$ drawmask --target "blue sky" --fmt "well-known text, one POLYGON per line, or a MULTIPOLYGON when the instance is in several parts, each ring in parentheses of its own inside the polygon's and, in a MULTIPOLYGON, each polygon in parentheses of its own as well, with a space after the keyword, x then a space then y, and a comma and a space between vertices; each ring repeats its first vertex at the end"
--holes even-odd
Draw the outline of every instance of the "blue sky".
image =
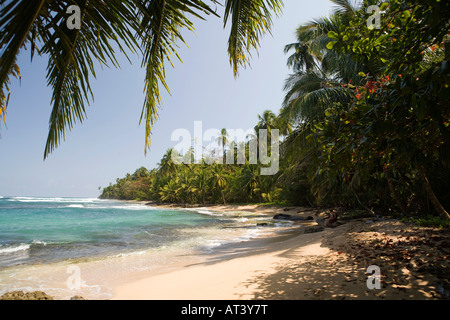
POLYGON ((155 168, 167 149, 176 145, 171 139, 172 132, 180 127, 193 131, 194 121, 202 121, 204 130, 211 128, 248 129, 254 127, 258 120, 257 115, 268 109, 278 113, 283 99, 283 83, 290 71, 286 66, 287 57, 283 51, 285 45, 295 41, 295 29, 301 24, 318 17, 326 15, 333 9, 330 0, 286 0, 282 16, 275 19, 272 35, 265 35, 258 54, 254 53, 250 68, 240 70, 239 77, 234 79, 227 54, 227 33, 220 18, 209 17, 207 21, 195 20, 196 34, 185 32, 185 39, 189 46, 180 45, 178 52, 184 63, 176 61, 174 70, 167 64, 167 81, 172 95, 162 92, 163 105, 159 112, 159 118, 153 128, 151 151, 144 156, 144 126, 138 126, 144 98, 144 76, 139 57, 132 58, 132 65, 122 58, 121 69, 97 68, 97 79, 92 79, 91 84, 95 99, 87 109, 87 119, 66 135, 66 139, 44 162, 43 153, 48 131, 48 121, 51 110, 51 90, 47 87, 45 78, 47 62, 44 57, 35 57, 31 64, 29 52, 25 51, 18 59, 22 77, 21 81, 13 79, 6 120, 8 126, 0 125, 0 196, 98 197, 99 193, 98 186, 106 187, 117 178, 133 172, 139 167, 155 168))

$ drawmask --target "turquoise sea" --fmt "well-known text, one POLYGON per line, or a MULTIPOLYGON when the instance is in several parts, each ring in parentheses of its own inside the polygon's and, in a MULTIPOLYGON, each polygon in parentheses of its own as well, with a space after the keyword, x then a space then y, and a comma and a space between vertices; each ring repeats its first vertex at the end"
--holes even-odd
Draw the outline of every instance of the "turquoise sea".
POLYGON ((6 292, 16 290, 32 291, 41 290, 60 298, 66 299, 78 294, 93 299, 101 298, 108 299, 112 296, 112 289, 115 285, 131 276, 144 272, 151 274, 162 272, 199 261, 215 255, 222 256, 232 245, 243 245, 247 241, 274 231, 286 230, 291 227, 290 223, 282 222, 274 223, 272 217, 268 215, 238 211, 219 212, 204 208, 175 209, 148 206, 143 203, 82 198, 56 197, 52 198, 38 197, 14 197, 0 196, 0 295, 6 292), (75 292, 67 283, 73 266, 80 269, 81 285, 75 292), (257 226, 260 222, 267 226, 257 226))
POLYGON ((232 239, 222 231, 239 228, 246 232, 239 232, 239 236, 254 234, 258 230, 256 223, 258 218, 245 216, 239 213, 224 215, 211 212, 204 208, 196 209, 163 209, 132 202, 101 200, 94 198, 53 198, 31 197, 0 197, 0 268, 17 265, 56 262, 61 260, 104 256, 134 252, 146 249, 175 245, 179 243, 188 242, 200 249, 210 248, 232 239))

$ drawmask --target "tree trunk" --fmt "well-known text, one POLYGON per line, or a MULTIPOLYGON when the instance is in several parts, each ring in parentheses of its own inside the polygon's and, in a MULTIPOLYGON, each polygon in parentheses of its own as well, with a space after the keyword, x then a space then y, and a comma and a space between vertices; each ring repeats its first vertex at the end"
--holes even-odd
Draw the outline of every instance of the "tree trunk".
POLYGON ((223 201, 223 204, 226 205, 226 202, 223 190, 221 188, 221 193, 223 201))
POLYGON ((390 169, 384 168, 383 166, 383 171, 385 175, 387 181, 392 195, 397 205, 404 215, 408 215, 408 212, 399 195, 395 189, 393 184, 391 174, 390 169))
POLYGON ((421 180, 424 186, 425 190, 431 201, 436 210, 441 217, 445 219, 450 219, 450 215, 449 214, 442 205, 436 196, 427 177, 425 173, 425 170, 423 166, 418 166, 419 174, 421 180))

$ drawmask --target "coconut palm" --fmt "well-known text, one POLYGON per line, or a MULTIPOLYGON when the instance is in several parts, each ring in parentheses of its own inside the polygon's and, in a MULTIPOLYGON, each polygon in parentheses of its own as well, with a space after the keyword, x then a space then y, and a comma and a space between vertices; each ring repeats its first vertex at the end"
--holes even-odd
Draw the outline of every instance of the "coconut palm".
POLYGON ((223 204, 226 204, 225 193, 224 195, 224 190, 227 184, 227 180, 223 167, 223 165, 219 165, 215 164, 212 169, 211 171, 211 175, 210 182, 213 189, 217 189, 220 191, 222 198, 223 204))
MULTIPOLYGON (((353 60, 347 55, 335 52, 328 47, 328 43, 332 40, 328 36, 330 32, 336 32, 357 12, 357 7, 353 5, 347 0, 332 0, 337 6, 334 13, 329 16, 316 19, 301 26, 297 30, 297 42, 286 46, 284 51, 288 53, 295 50, 288 58, 287 63, 294 72, 286 78, 285 87, 286 94, 278 118, 287 121, 291 121, 295 127, 291 134, 286 137, 281 146, 282 161, 284 168, 283 173, 280 177, 280 181, 288 181, 297 175, 297 170, 304 170, 306 162, 308 170, 316 168, 313 164, 317 157, 317 153, 320 147, 314 139, 313 131, 317 122, 322 121, 326 116, 326 110, 337 102, 344 105, 353 98, 353 94, 346 85, 350 82, 357 83, 362 79, 358 73, 367 69, 353 60)), ((312 184, 317 200, 323 192, 325 184, 321 182, 318 173, 314 172, 308 172, 308 177, 314 177, 312 184)))
POLYGON ((288 66, 292 68, 294 73, 288 76, 285 85, 286 94, 280 114, 280 119, 290 119, 295 122, 308 122, 323 116, 324 111, 334 102, 340 102, 347 101, 350 97, 348 90, 340 84, 355 83, 361 79, 358 73, 366 69, 357 63, 348 55, 341 54, 329 49, 327 45, 332 40, 328 36, 329 32, 338 32, 340 26, 344 25, 354 14, 359 9, 348 0, 331 0, 336 6, 334 13, 329 16, 313 20, 297 28, 297 42, 285 46, 285 53, 289 53, 294 49, 294 53, 286 59, 288 66))
POLYGON ((174 152, 173 148, 169 148, 163 156, 159 164, 159 172, 162 176, 167 177, 172 177, 177 171, 177 165, 173 162, 172 157, 172 153, 174 152))
POLYGON ((238 188, 239 192, 245 196, 248 200, 252 201, 258 198, 259 201, 258 196, 260 192, 260 180, 259 167, 256 165, 246 163, 242 167, 236 179, 237 179, 238 188))
POLYGON ((0 117, 4 117, 5 105, 10 78, 17 75, 16 59, 21 52, 28 49, 32 57, 36 52, 48 59, 46 80, 53 91, 51 103, 52 107, 49 123, 49 132, 44 154, 44 159, 58 146, 65 137, 66 130, 70 130, 77 122, 82 122, 86 116, 86 106, 94 96, 90 84, 90 78, 95 76, 95 62, 108 66, 119 66, 114 47, 118 46, 119 50, 127 55, 139 52, 142 57, 142 66, 146 69, 145 90, 145 98, 140 122, 145 124, 145 152, 149 149, 152 124, 157 120, 157 110, 161 103, 160 85, 168 91, 169 87, 165 80, 165 60, 171 62, 171 57, 179 57, 176 52, 176 43, 184 43, 182 29, 194 30, 194 19, 204 19, 209 15, 217 15, 215 8, 223 3, 224 9, 223 19, 224 27, 230 25, 230 34, 228 44, 228 54, 233 71, 236 77, 240 67, 247 67, 252 50, 258 49, 261 36, 271 30, 273 14, 278 15, 282 7, 282 0, 126 0, 75 0, 71 1, 61 0, 2 0, 0 10, 0 96, 2 100, 0 117), (71 30, 67 25, 67 21, 70 16, 67 12, 69 5, 77 5, 80 9, 80 28, 71 30))
POLYGON ((167 202, 176 203, 178 200, 178 192, 179 188, 175 180, 169 180, 168 183, 161 188, 159 194, 161 198, 161 200, 167 202))
POLYGON ((218 142, 219 146, 222 146, 222 159, 223 159, 222 163, 225 164, 226 162, 226 147, 228 144, 228 133, 226 129, 224 128, 222 128, 220 132, 219 136, 217 139, 217 144, 218 142))
POLYGON ((268 136, 270 136, 271 132, 272 129, 276 129, 276 115, 270 110, 265 110, 262 115, 258 115, 258 122, 254 129, 257 134, 259 130, 263 129, 267 130, 268 136))
POLYGON ((203 205, 206 204, 206 197, 207 193, 210 189, 208 182, 209 178, 209 175, 207 169, 206 171, 206 166, 203 162, 201 166, 196 166, 194 176, 195 178, 193 184, 194 182, 194 187, 196 191, 198 191, 203 205))

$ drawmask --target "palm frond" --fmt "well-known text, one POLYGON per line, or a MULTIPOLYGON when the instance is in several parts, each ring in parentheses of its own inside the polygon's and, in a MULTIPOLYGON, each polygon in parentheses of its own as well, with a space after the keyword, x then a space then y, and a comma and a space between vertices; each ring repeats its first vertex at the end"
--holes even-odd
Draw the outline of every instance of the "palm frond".
POLYGON ((176 52, 176 41, 185 42, 181 34, 181 29, 185 28, 192 31, 194 30, 193 23, 187 18, 188 14, 198 18, 203 19, 201 14, 215 14, 203 1, 191 0, 162 0, 160 1, 146 1, 145 5, 139 7, 142 14, 142 21, 140 27, 142 34, 142 38, 143 64, 146 68, 146 73, 145 88, 146 95, 140 122, 145 122, 145 153, 149 150, 151 139, 151 129, 158 116, 157 111, 159 106, 162 102, 159 85, 162 84, 165 89, 170 93, 169 88, 165 80, 165 59, 173 66, 171 57, 176 56, 181 62, 181 59, 176 52))
MULTIPOLYGON (((172 64, 173 57, 180 59, 176 51, 179 42, 184 43, 181 29, 193 30, 192 18, 204 19, 207 14, 217 15, 210 5, 220 3, 215 0, 210 0, 209 4, 200 0, 74 0, 70 2, 81 9, 81 28, 77 30, 69 30, 66 23, 69 16, 66 12, 68 4, 66 0, 11 0, 1 1, 0 18, 0 85, 2 102, 7 100, 9 76, 14 75, 16 58, 25 45, 30 44, 32 59, 36 51, 48 58, 47 75, 47 83, 53 89, 52 102, 53 109, 49 121, 49 132, 44 153, 44 159, 64 140, 66 131, 72 129, 76 122, 82 122, 86 117, 86 106, 94 99, 90 84, 91 77, 95 77, 95 64, 118 66, 115 49, 125 53, 126 48, 134 53, 137 48, 143 54, 142 65, 146 68, 145 91, 145 100, 141 115, 140 123, 145 123, 145 153, 149 149, 151 129, 157 117, 157 110, 161 102, 160 85, 170 93, 165 77, 165 62, 172 64)), ((239 67, 248 65, 250 50, 258 48, 261 36, 272 29, 272 14, 279 15, 283 0, 225 0, 224 25, 231 21, 231 29, 228 52, 235 76, 239 67)), ((6 107, 2 104, 0 118, 4 118, 6 107)))
POLYGON ((94 63, 99 62, 103 65, 111 64, 117 67, 118 62, 115 56, 115 52, 111 42, 115 43, 123 53, 124 50, 119 38, 133 51, 136 44, 128 24, 133 14, 131 7, 119 0, 112 0, 107 7, 94 2, 78 0, 77 4, 81 9, 81 29, 69 30, 66 25, 65 8, 63 3, 53 2, 49 8, 54 14, 46 24, 38 29, 44 45, 41 50, 43 54, 48 54, 47 80, 49 86, 53 89, 52 102, 53 107, 49 122, 49 132, 44 153, 44 159, 65 139, 66 129, 71 130, 77 121, 83 122, 86 116, 86 105, 94 98, 90 85, 90 75, 96 76, 94 63))
POLYGON ((35 21, 40 14, 47 0, 25 1, 16 0, 6 3, 0 10, 0 50, 1 54, 0 63, 0 84, 4 84, 14 65, 18 54, 20 50, 24 45, 35 21))
POLYGON ((291 117, 298 121, 312 120, 317 119, 323 115, 323 111, 331 104, 338 101, 342 102, 347 100, 351 96, 347 89, 340 86, 339 82, 322 77, 316 70, 310 72, 299 72, 289 76, 285 84, 285 90, 287 91, 280 114, 281 117, 291 117))
POLYGON ((239 68, 248 66, 251 55, 251 50, 259 48, 261 36, 268 32, 270 33, 273 23, 272 18, 272 14, 278 15, 281 11, 283 4, 282 0, 226 0, 225 4, 224 25, 225 27, 230 20, 231 24, 231 29, 228 44, 228 52, 230 59, 230 63, 233 69, 234 75, 237 76, 239 68))
POLYGON ((37 17, 41 12, 46 0, 41 0, 37 1, 10 1, 6 3, 1 2, 2 6, 0 9, 0 95, 0 119, 6 124, 5 116, 10 94, 9 85, 11 76, 20 77, 19 67, 16 63, 18 53, 26 43, 30 31, 37 17))
POLYGON ((356 1, 355 0, 353 4, 351 0, 329 0, 336 5, 334 7, 334 12, 341 15, 352 14, 358 10, 358 5, 356 1))

